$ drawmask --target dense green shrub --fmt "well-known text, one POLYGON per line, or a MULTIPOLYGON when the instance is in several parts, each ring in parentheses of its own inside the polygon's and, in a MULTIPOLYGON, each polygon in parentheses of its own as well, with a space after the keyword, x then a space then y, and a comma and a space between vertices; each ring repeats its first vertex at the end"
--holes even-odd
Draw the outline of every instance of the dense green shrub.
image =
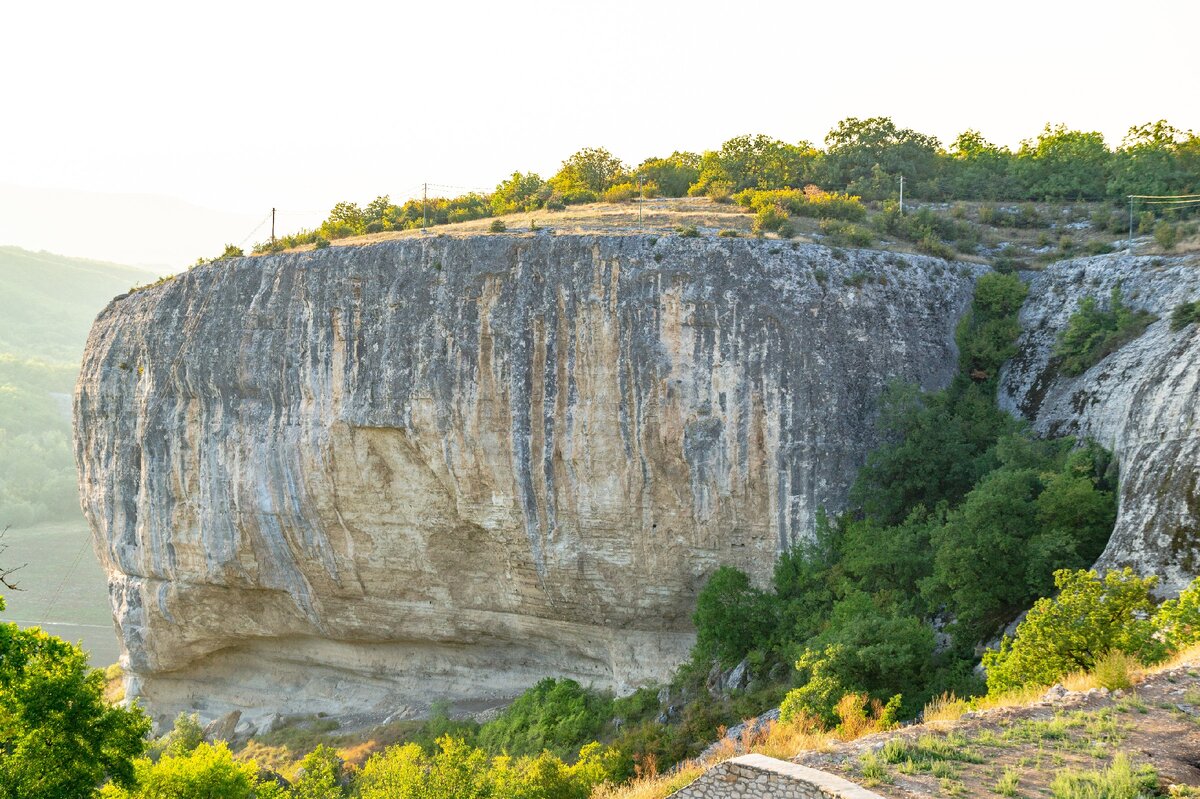
POLYGON ((496 718, 480 727, 476 740, 479 746, 495 754, 506 753, 514 756, 533 755, 546 750, 564 758, 574 756, 580 747, 596 738, 613 713, 611 698, 583 688, 573 680, 546 678, 522 694, 496 718))
POLYGON ((1175 248, 1178 238, 1178 232, 1176 226, 1164 220, 1159 222, 1155 225, 1153 233, 1156 241, 1162 249, 1169 251, 1175 248))
POLYGON ((619 203, 628 202, 639 195, 637 186, 630 182, 626 182, 611 186, 602 193, 602 198, 604 202, 613 203, 619 203))
POLYGON ((571 204, 571 198, 577 197, 590 196, 592 201, 612 186, 628 181, 628 174, 625 165, 616 157, 603 148, 583 148, 564 161, 558 173, 549 180, 550 187, 562 194, 567 204, 571 204))
POLYGON ((1112 289, 1108 309, 1101 309, 1093 297, 1085 297, 1070 317, 1054 348, 1053 354, 1058 360, 1060 368, 1067 375, 1079 375, 1125 344, 1141 335, 1157 317, 1144 310, 1132 310, 1124 303, 1119 284, 1112 289))
POLYGON ((794 233, 794 227, 791 222, 786 211, 781 206, 774 205, 763 207, 756 213, 752 229, 755 234, 761 236, 768 232, 773 232, 784 238, 790 238, 794 233))
POLYGON ((507 229, 506 223, 499 219, 494 219, 489 225, 488 232, 495 233, 504 233, 507 229))
POLYGON ((839 219, 847 221, 860 221, 866 217, 866 209, 857 196, 826 192, 811 186, 803 190, 793 189, 764 190, 760 189, 746 189, 733 196, 734 201, 756 213, 769 208, 777 208, 788 214, 821 219, 839 219))
POLYGON ((1174 308, 1170 320, 1170 329, 1173 331, 1178 331, 1190 324, 1200 321, 1200 301, 1193 302, 1185 302, 1178 305, 1174 308))
POLYGON ((1168 651, 1177 651, 1200 642, 1200 578, 1192 582, 1177 598, 1167 600, 1160 605, 1151 621, 1156 637, 1168 651))
POLYGON ((1093 571, 1063 569, 1054 574, 1054 583, 1059 592, 1056 597, 1039 599, 1019 625, 1013 638, 1004 637, 999 649, 987 652, 983 658, 989 692, 996 694, 1027 685, 1049 685, 1070 672, 1091 669, 1100 657, 1115 649, 1134 656, 1144 662, 1155 662, 1166 654, 1166 646, 1154 638, 1155 628, 1151 617, 1156 607, 1152 592, 1158 580, 1153 576, 1141 578, 1127 568, 1108 572, 1103 578, 1093 571))
POLYGON ((1100 449, 1086 448, 1067 454, 1072 441, 1044 442, 1019 434, 1005 437, 997 443, 998 467, 985 476, 966 496, 961 505, 948 513, 944 525, 931 531, 934 571, 922 588, 932 601, 943 603, 955 615, 954 636, 965 644, 982 639, 1034 599, 1053 591, 1052 576, 1057 568, 1079 568, 1090 564, 1101 552, 1116 519, 1115 495, 1096 474, 1100 449))
POLYGON ((875 237, 869 229, 855 224, 836 219, 823 219, 819 226, 821 231, 827 238, 830 244, 835 246, 858 247, 869 247, 874 243, 875 237))
POLYGON ((514 172, 509 178, 497 185, 489 200, 491 211, 495 216, 515 212, 536 210, 542 207, 551 194, 551 187, 537 174, 514 172))
POLYGON ((956 336, 960 354, 960 371, 976 380, 990 380, 996 377, 1001 366, 1016 353, 1015 343, 1020 331, 1017 315, 1028 292, 1028 286, 1016 276, 988 273, 978 278, 971 307, 958 325, 956 336))
POLYGON ((686 195, 690 186, 697 181, 699 175, 700 156, 694 153, 676 151, 666 158, 649 158, 640 165, 635 172, 635 176, 642 179, 644 189, 654 185, 655 193, 647 196, 681 197, 686 195))
POLYGON ((548 753, 515 759, 503 756, 491 757, 460 739, 445 737, 438 741, 437 751, 429 753, 414 744, 395 746, 371 757, 363 767, 356 783, 356 798, 361 799, 394 799, 408 797, 427 799, 484 799, 488 797, 511 799, 587 799, 592 789, 609 776, 612 756, 595 743, 583 748, 571 766, 548 753))
POLYGON ((174 799, 208 799, 215 796, 224 799, 281 799, 289 795, 270 780, 260 783, 258 766, 253 762, 240 762, 235 760, 224 742, 213 745, 203 743, 185 754, 165 754, 157 762, 142 758, 136 764, 136 787, 123 788, 109 784, 100 793, 101 799, 158 799, 165 796, 174 799))

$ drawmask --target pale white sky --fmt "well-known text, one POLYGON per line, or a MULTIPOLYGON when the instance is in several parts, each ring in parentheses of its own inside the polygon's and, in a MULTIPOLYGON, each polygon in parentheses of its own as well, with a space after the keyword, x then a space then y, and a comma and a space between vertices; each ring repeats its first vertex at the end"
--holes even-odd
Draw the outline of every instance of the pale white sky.
POLYGON ((366 202, 381 193, 397 199, 421 182, 488 188, 516 169, 552 174, 562 159, 582 146, 604 146, 631 163, 676 149, 709 150, 735 134, 761 132, 783 139, 820 141, 838 119, 882 114, 948 142, 967 126, 1014 147, 1050 121, 1102 132, 1115 144, 1130 125, 1165 117, 1179 127, 1200 129, 1199 3, 1193 0, 957 2, 550 2, 428 3, 210 1, 194 3, 67 1, 54 3, 8 2, 0 6, 0 242, 114 260, 179 266, 241 240, 274 204, 284 229, 318 221, 338 199, 366 202), (156 207, 153 226, 139 223, 147 204, 156 207))

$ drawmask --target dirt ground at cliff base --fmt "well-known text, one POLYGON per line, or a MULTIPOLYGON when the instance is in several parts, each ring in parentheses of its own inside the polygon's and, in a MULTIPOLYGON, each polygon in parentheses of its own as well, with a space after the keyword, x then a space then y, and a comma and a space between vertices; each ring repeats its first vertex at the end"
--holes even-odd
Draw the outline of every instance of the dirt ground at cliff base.
POLYGON ((1050 784, 1061 771, 1104 771, 1118 754, 1124 753, 1135 768, 1149 765, 1157 773, 1162 791, 1174 784, 1200 786, 1200 663, 1195 662, 1150 676, 1130 690, 1110 694, 1097 688, 1086 692, 1065 692, 1064 696, 1029 705, 969 714, 954 722, 932 722, 863 738, 825 752, 802 753, 794 759, 797 763, 835 773, 888 797, 981 796, 1051 797, 1050 784))

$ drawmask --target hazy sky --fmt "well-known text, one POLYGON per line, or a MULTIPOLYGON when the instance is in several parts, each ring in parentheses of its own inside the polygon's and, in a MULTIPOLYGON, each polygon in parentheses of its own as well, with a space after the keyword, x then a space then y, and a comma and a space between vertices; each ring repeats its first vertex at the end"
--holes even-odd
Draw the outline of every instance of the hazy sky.
POLYGON ((191 3, 88 1, 1 5, 0 242, 85 256, 178 266, 242 240, 273 206, 281 208, 281 229, 313 224, 340 198, 363 202, 385 192, 397 200, 423 181, 455 187, 489 187, 516 168, 551 175, 563 158, 582 146, 604 146, 631 163, 676 149, 704 150, 747 131, 819 143, 834 122, 847 116, 884 115, 950 142, 966 126, 1013 147, 1051 121, 1102 132, 1115 144, 1131 125, 1164 117, 1180 127, 1200 129, 1199 3, 1194 0, 958 2, 556 2, 420 3, 211 1, 191 3), (136 218, 147 202, 160 208, 151 226, 136 218), (188 204, 210 209, 202 223, 189 224, 188 204))

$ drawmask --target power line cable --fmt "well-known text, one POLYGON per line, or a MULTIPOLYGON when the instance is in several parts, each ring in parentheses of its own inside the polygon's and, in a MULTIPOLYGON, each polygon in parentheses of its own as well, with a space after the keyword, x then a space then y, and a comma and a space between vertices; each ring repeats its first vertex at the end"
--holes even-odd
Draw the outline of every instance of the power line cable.
POLYGON ((84 550, 91 541, 90 535, 85 537, 81 546, 77 552, 71 565, 65 572, 50 601, 47 605, 42 615, 40 623, 45 623, 54 607, 57 603, 68 581, 73 575, 78 566, 81 561, 84 550))

